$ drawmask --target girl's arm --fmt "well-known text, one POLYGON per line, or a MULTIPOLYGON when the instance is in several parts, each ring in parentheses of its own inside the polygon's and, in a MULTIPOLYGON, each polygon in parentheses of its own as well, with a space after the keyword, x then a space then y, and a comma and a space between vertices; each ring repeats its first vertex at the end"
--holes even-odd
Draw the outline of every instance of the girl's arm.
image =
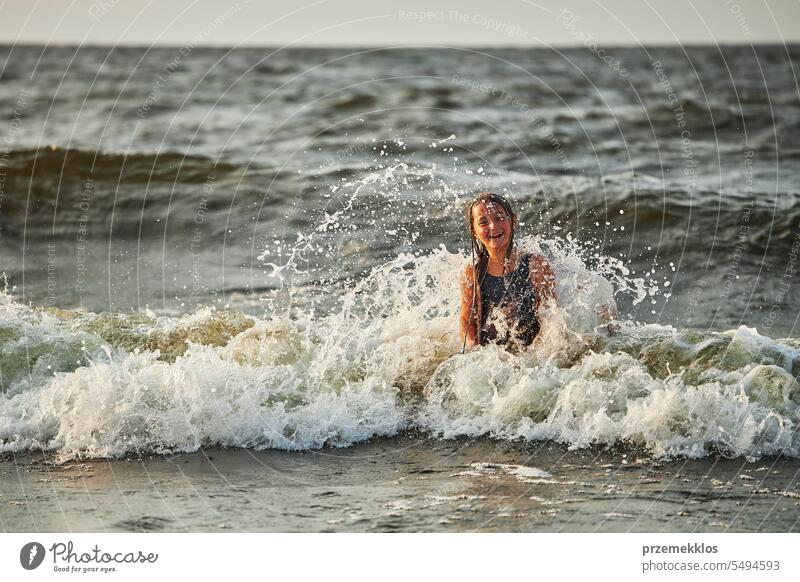
POLYGON ((460 318, 461 340, 463 342, 466 335, 466 347, 471 348, 477 344, 477 300, 473 302, 474 292, 474 279, 472 266, 467 266, 461 276, 460 284, 461 288, 461 301, 460 318))
POLYGON ((555 274, 548 262, 542 255, 535 255, 531 257, 529 267, 529 275, 532 283, 537 293, 537 311, 542 307, 556 302, 555 287, 555 274))
POLYGON ((620 328, 617 322, 619 315, 615 304, 610 304, 596 305, 595 312, 597 316, 598 327, 604 327, 610 337, 619 333, 620 328))

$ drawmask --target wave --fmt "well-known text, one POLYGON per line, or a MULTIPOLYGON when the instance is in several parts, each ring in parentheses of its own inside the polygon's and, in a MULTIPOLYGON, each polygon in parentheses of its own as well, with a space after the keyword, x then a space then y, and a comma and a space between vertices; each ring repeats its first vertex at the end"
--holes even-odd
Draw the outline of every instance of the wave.
MULTIPOLYGON (((417 187, 443 204, 450 204, 450 197, 475 187, 466 180, 476 174, 468 167, 461 176, 403 161, 376 167, 358 156, 376 150, 387 156, 401 156, 408 144, 399 140, 388 140, 377 145, 354 142, 348 145, 331 140, 328 150, 340 149, 316 170, 300 177, 290 170, 248 165, 173 152, 120 154, 74 149, 13 150, 6 159, 6 188, 9 195, 4 198, 0 227, 18 237, 28 228, 30 240, 75 239, 75 230, 81 220, 91 225, 90 236, 106 236, 111 229, 119 237, 160 240, 165 237, 182 242, 191 238, 201 208, 204 220, 219 243, 229 223, 250 228, 255 208, 260 225, 275 219, 282 207, 292 229, 298 229, 344 195, 370 196, 369 204, 390 207, 407 201, 409 189, 417 187)), ((600 177, 550 176, 544 185, 522 174, 481 176, 485 189, 531 191, 523 198, 536 207, 524 216, 525 222, 538 222, 543 218, 563 229, 601 237, 610 225, 648 236, 673 228, 677 236, 666 238, 680 246, 691 233, 717 232, 719 245, 737 245, 743 236, 756 260, 761 260, 761 246, 790 246, 796 230, 791 210, 799 202, 797 193, 787 192, 700 189, 693 192, 642 172, 615 172, 600 177), (742 219, 746 210, 751 227, 742 235, 742 219), (528 184, 522 187, 509 180, 515 176, 528 184), (539 210, 546 207, 549 214, 544 218, 539 210)), ((396 230, 405 217, 389 210, 383 220, 386 230, 396 230)), ((365 226, 367 206, 351 209, 351 215, 365 226)), ((441 233, 443 225, 438 220, 435 233, 441 233)))
MULTIPOLYGON (((693 130, 706 129, 716 131, 724 129, 731 129, 740 128, 745 121, 745 115, 733 105, 722 103, 716 103, 690 98, 681 98, 674 102, 667 103, 664 99, 654 105, 648 105, 641 109, 631 108, 623 112, 619 115, 624 121, 666 127, 676 127, 678 118, 693 130)), ((755 119, 769 119, 768 114, 764 114, 758 111, 750 111, 747 117, 751 122, 755 119)))
POLYGON ((113 176, 118 179, 124 174, 125 179, 142 182, 166 180, 172 182, 204 182, 210 173, 232 171, 237 169, 237 165, 224 161, 216 161, 208 157, 170 152, 148 154, 139 152, 125 153, 54 147, 48 148, 13 150, 8 153, 6 160, 9 178, 38 176, 39 174, 60 176, 64 178, 75 176, 82 178, 113 176))
POLYGON ((530 350, 515 354, 491 345, 462 354, 457 327, 457 278, 466 258, 443 248, 425 256, 402 255, 376 269, 339 298, 338 308, 323 316, 308 310, 273 309, 263 318, 206 309, 178 318, 44 310, 22 305, 5 293, 0 301, 0 358, 3 396, 0 400, 0 451, 51 450, 65 458, 193 451, 205 445, 296 450, 345 446, 414 428, 442 438, 489 436, 499 439, 552 440, 577 448, 594 444, 638 446, 655 457, 701 457, 714 453, 751 458, 777 454, 800 457, 800 385, 800 340, 775 340, 746 327, 718 332, 700 332, 622 322, 618 335, 610 336, 597 324, 596 305, 612 305, 621 293, 643 300, 656 292, 644 280, 628 279, 623 265, 611 261, 591 272, 568 246, 528 240, 525 245, 548 255, 557 273, 559 306, 544 313, 541 340, 530 350))
MULTIPOLYGON (((657 177, 638 172, 619 172, 599 178, 567 178, 549 185, 547 191, 536 194, 548 201, 546 220, 560 229, 597 238, 606 230, 624 226, 628 233, 635 232, 649 242, 656 233, 662 239, 662 249, 673 249, 678 254, 688 241, 703 240, 712 232, 716 234, 714 245, 720 248, 733 248, 739 246, 756 261, 762 261, 765 248, 774 253, 791 248, 796 234, 796 218, 792 212, 800 202, 800 194, 736 190, 690 190, 669 185, 657 177), (661 237, 666 231, 675 235, 661 237)), ((524 215, 524 220, 535 223, 542 215, 539 207, 524 215)))
MULTIPOLYGON (((0 216, 0 227, 21 238, 23 231, 28 230, 28 239, 34 241, 58 238, 75 240, 77 223, 82 220, 95 228, 88 229, 95 236, 107 235, 114 219, 113 229, 117 235, 129 237, 164 236, 164 208, 171 204, 176 210, 176 235, 182 235, 195 218, 201 200, 205 212, 226 211, 231 204, 219 194, 233 192, 238 187, 249 187, 251 183, 242 181, 243 166, 227 161, 216 161, 208 157, 171 152, 153 153, 120 153, 55 147, 12 151, 3 159, 6 195, 2 202, 3 212, 0 216)), ((286 179, 287 172, 273 172, 262 168, 252 172, 253 180, 286 179)))

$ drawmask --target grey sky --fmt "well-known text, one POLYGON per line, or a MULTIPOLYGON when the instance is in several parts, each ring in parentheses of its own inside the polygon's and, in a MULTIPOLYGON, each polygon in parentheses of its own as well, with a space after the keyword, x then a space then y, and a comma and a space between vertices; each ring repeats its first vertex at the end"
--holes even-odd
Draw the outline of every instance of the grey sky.
POLYGON ((180 2, 164 0, 0 0, 0 43, 109 44, 294 45, 298 46, 431 44, 487 46, 516 45, 577 45, 590 38, 602 45, 794 42, 800 41, 800 0, 434 0, 403 2, 384 0, 188 0, 180 2))

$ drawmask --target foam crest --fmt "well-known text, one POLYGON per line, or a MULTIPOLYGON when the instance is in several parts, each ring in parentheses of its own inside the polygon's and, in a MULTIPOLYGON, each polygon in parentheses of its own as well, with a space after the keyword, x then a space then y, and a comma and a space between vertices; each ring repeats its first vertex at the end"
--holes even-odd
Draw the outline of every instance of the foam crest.
POLYGON ((792 340, 774 340, 746 327, 722 332, 704 332, 622 322, 618 334, 609 337, 600 307, 613 312, 617 296, 648 297, 647 281, 630 280, 618 263, 591 256, 571 241, 522 239, 523 248, 546 254, 558 277, 558 305, 542 314, 542 334, 530 349, 515 354, 493 345, 460 353, 458 277, 468 258, 443 247, 426 255, 403 254, 373 270, 336 299, 336 308, 320 313, 312 309, 269 313, 262 318, 205 309, 180 318, 44 311, 20 305, 5 293, 0 308, 4 394, 0 400, 0 451, 55 450, 66 456, 117 456, 150 452, 192 451, 204 445, 299 450, 350 444, 416 427, 445 438, 488 435, 500 439, 555 440, 577 448, 596 444, 637 446, 655 456, 703 456, 713 452, 751 458, 779 453, 800 457, 800 441, 796 430, 800 413, 800 351, 792 340))

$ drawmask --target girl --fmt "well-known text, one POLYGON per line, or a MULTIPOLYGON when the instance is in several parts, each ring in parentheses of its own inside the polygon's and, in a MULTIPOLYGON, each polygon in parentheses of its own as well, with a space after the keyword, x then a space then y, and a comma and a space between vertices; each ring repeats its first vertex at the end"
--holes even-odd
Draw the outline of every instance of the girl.
POLYGON ((510 347, 525 347, 531 344, 539 332, 538 314, 544 305, 555 300, 553 271, 544 256, 532 254, 520 254, 514 245, 514 232, 517 225, 517 218, 506 199, 496 194, 483 192, 467 207, 467 219, 471 234, 472 264, 466 267, 461 277, 461 330, 464 340, 462 352, 468 347, 490 343, 504 344, 510 347))

